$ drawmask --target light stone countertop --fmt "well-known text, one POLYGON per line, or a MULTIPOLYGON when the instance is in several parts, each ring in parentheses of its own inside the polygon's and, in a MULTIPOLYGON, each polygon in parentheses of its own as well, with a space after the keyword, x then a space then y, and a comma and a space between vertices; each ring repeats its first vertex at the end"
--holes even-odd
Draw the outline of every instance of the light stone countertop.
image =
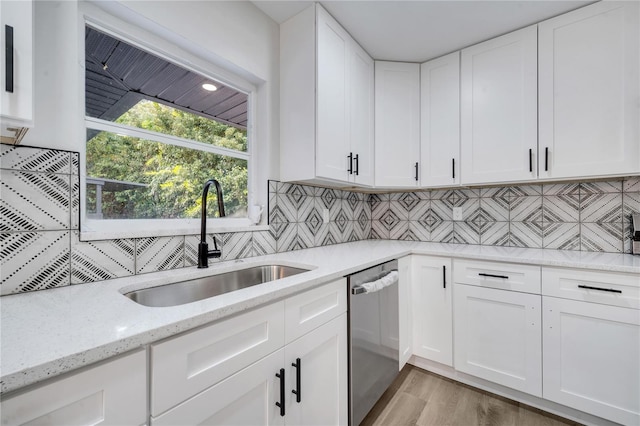
POLYGON ((626 254, 591 253, 536 249, 398 241, 367 240, 212 264, 208 269, 187 268, 141 275, 88 284, 74 285, 56 289, 0 297, 0 393, 5 393, 140 347, 196 327, 340 278, 352 273, 407 254, 419 254, 564 267, 570 267, 638 274, 638 284, 640 288, 640 257, 626 254), (138 305, 121 294, 130 291, 264 264, 277 264, 306 267, 311 271, 184 305, 157 308, 138 305))

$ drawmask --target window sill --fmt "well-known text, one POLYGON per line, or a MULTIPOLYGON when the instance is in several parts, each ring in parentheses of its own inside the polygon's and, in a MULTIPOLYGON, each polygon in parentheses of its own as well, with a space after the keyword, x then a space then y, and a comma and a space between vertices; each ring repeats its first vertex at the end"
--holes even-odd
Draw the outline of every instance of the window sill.
MULTIPOLYGON (((153 221, 147 221, 143 224, 137 223, 133 220, 125 220, 121 221, 113 220, 112 223, 106 223, 102 221, 88 220, 86 222, 85 231, 80 230, 80 241, 88 241, 141 238, 192 235, 200 235, 200 220, 192 220, 182 221, 178 224, 174 223, 166 223, 171 221, 160 221, 154 224, 153 221)), ((269 230, 269 226, 260 224, 256 225, 251 225, 247 219, 232 219, 226 223, 216 223, 216 219, 207 221, 207 234, 212 234, 246 232, 265 231, 269 230)))

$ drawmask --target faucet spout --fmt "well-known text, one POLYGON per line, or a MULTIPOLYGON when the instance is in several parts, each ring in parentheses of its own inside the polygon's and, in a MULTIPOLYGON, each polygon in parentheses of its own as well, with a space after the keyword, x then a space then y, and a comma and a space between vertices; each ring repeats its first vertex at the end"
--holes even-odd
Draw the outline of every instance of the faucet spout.
POLYGON ((221 257, 221 250, 218 249, 216 240, 214 236, 214 250, 210 251, 208 249, 208 245, 206 242, 206 222, 207 198, 209 187, 213 184, 215 188, 218 206, 219 217, 224 217, 225 215, 223 196, 222 188, 218 181, 214 179, 210 179, 205 184, 203 189, 201 207, 201 240, 198 246, 198 268, 208 268, 208 257, 217 258, 221 257))

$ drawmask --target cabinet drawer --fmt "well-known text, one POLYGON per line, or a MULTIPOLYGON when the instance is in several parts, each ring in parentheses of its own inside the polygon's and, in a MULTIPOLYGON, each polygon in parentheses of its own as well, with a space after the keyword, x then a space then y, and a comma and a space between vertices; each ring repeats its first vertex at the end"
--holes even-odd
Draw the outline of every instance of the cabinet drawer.
POLYGON ((542 294, 544 295, 576 300, 617 306, 629 308, 640 309, 640 275, 615 272, 585 271, 587 270, 546 267, 542 267, 542 294))
POLYGON ((145 351, 141 350, 136 352, 88 369, 59 378, 16 395, 2 398, 0 425, 13 425, 33 424, 41 425, 82 425, 86 424, 115 425, 138 425, 146 423, 146 394, 147 390, 146 359, 145 351))
POLYGON ((284 345, 284 302, 278 302, 219 322, 151 346, 151 415, 156 416, 172 407, 280 348, 284 345))
POLYGON ((285 300, 285 330, 286 342, 289 343, 341 314, 346 311, 347 307, 346 299, 347 295, 347 290, 346 279, 341 279, 332 283, 324 285, 297 295, 285 300))
POLYGON ((466 260, 454 260, 453 272, 454 274, 454 282, 464 284, 537 294, 540 294, 541 286, 541 274, 540 267, 538 266, 493 262, 466 260))

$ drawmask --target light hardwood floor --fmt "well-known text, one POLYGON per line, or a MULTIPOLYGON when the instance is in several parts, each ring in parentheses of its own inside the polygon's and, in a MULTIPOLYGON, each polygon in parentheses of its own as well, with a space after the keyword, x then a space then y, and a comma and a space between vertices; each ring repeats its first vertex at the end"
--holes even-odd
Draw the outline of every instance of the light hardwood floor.
POLYGON ((461 426, 484 425, 496 426, 505 425, 548 426, 579 425, 579 424, 499 396, 451 380, 407 364, 397 378, 362 422, 361 426, 379 425, 390 426, 419 425, 424 426, 439 425, 452 425, 461 426))

